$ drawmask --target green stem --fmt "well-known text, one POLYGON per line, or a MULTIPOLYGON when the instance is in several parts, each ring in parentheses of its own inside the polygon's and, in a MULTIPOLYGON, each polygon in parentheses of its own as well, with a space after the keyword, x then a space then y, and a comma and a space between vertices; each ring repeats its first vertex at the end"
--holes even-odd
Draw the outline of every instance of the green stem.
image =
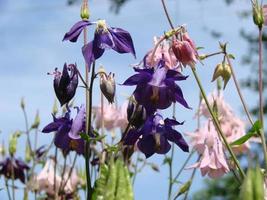
POLYGON ((164 8, 164 11, 170 26, 171 26, 172 29, 174 29, 174 26, 173 25, 170 17, 168 11, 164 0, 161 0, 163 8, 164 8))
POLYGON ((12 200, 10 192, 8 185, 8 181, 5 177, 5 184, 8 196, 8 199, 11 200, 12 200))
POLYGON ((173 181, 173 177, 172 179, 173 175, 172 166, 173 162, 174 152, 174 143, 172 143, 171 151, 171 155, 169 165, 169 180, 168 195, 168 199, 170 200, 171 198, 172 191, 173 181))
POLYGON ((179 177, 182 172, 187 164, 191 158, 195 151, 191 151, 184 163, 180 169, 177 174, 174 178, 173 181, 175 182, 179 177))
POLYGON ((212 110, 207 98, 206 94, 203 88, 199 78, 197 74, 195 69, 193 68, 191 68, 194 76, 196 80, 202 95, 202 96, 204 99, 210 114, 211 114, 212 119, 217 130, 224 143, 232 158, 239 171, 240 176, 241 176, 243 180, 245 176, 245 174, 239 163, 239 162, 236 157, 228 142, 227 141, 225 136, 222 131, 217 118, 212 110))
MULTIPOLYGON (((247 117, 248 118, 251 125, 253 126, 254 124, 254 122, 249 112, 246 104, 242 94, 241 91, 240 87, 236 78, 234 69, 233 69, 231 61, 228 55, 229 54, 226 54, 226 58, 231 70, 231 74, 232 74, 235 85, 236 88, 245 112, 247 117)), ((265 166, 266 171, 267 169, 267 152, 266 141, 263 129, 262 128, 259 132, 261 138, 263 150, 264 152, 265 166)), ((258 52, 261 54, 262 54, 262 52, 258 52)), ((259 93, 261 93, 260 91, 259 93)))
POLYGON ((68 174, 68 176, 64 184, 63 185, 62 189, 64 190, 65 187, 67 183, 71 176, 71 175, 76 163, 77 157, 78 154, 76 152, 72 165, 68 174))

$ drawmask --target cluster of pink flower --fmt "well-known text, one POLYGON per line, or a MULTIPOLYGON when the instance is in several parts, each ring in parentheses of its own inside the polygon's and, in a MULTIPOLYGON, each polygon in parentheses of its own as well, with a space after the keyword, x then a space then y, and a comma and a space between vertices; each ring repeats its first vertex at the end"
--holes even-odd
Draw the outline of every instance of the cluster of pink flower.
MULTIPOLYGON (((222 141, 218 134, 214 125, 207 107, 203 100, 200 105, 199 110, 197 114, 199 117, 204 116, 207 120, 203 127, 201 127, 193 133, 186 134, 191 138, 191 144, 193 148, 197 151, 200 156, 200 160, 188 168, 200 168, 202 174, 204 177, 207 173, 210 178, 216 178, 220 177, 226 173, 230 171, 230 167, 227 161, 225 153, 225 149, 222 141)), ((245 122, 243 121, 235 115, 229 104, 225 103, 222 92, 213 92, 208 98, 210 105, 216 106, 217 114, 221 128, 229 144, 240 138, 246 134, 245 129, 245 122)), ((242 153, 246 152, 249 148, 249 141, 240 146, 233 146, 233 151, 236 153, 242 153)))

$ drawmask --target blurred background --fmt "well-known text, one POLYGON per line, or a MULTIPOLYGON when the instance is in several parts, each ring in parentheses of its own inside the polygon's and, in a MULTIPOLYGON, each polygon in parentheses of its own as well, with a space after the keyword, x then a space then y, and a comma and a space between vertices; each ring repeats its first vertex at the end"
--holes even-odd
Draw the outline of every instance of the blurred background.
MULTIPOLYGON (((48 75, 47 72, 53 72, 55 67, 62 68, 64 63, 76 63, 83 72, 84 62, 81 52, 82 40, 74 44, 67 42, 62 42, 63 35, 69 30, 72 25, 80 19, 80 0, 19 0, 0 0, 0 131, 0 141, 4 140, 6 145, 10 133, 25 127, 23 116, 20 106, 20 101, 23 96, 26 103, 26 109, 31 122, 34 118, 35 114, 38 109, 41 119, 41 128, 51 121, 51 112, 55 97, 53 87, 53 77, 48 75)), ((257 29, 253 24, 251 13, 251 2, 247 0, 166 0, 171 17, 176 25, 186 24, 189 34, 198 47, 205 47, 199 52, 204 53, 210 53, 218 51, 218 41, 229 43, 228 49, 236 58, 233 62, 238 78, 242 82, 244 95, 249 105, 252 110, 258 103, 258 97, 255 92, 257 88, 256 82, 257 74, 257 29)), ((132 36, 137 54, 137 60, 130 55, 119 55, 110 51, 105 52, 105 56, 98 60, 97 66, 103 65, 107 71, 115 72, 116 83, 121 83, 133 73, 131 65, 139 62, 153 45, 153 37, 163 35, 169 28, 160 0, 89 0, 89 4, 91 16, 89 20, 105 19, 110 26, 120 27, 129 31, 132 36)), ((162 165, 164 157, 160 155, 154 155, 148 160, 158 165, 160 171, 156 172, 147 167, 138 175, 134 187, 135 199, 140 200, 152 199, 159 200, 166 199, 168 190, 168 169, 166 165, 162 165)), ((184 125, 179 128, 180 132, 190 132, 196 130, 196 121, 194 117, 198 103, 199 91, 190 71, 186 69, 183 74, 190 75, 188 79, 180 84, 184 92, 184 96, 193 110, 187 110, 178 105, 176 113, 178 121, 185 121, 184 125)), ((189 195, 191 199, 235 199, 232 197, 220 197, 219 191, 227 192, 211 181, 205 181, 198 170, 189 195), (213 195, 208 188, 217 187, 213 195)), ((204 65, 198 64, 197 68, 207 93, 213 92, 217 83, 211 83, 212 74, 215 67, 223 58, 219 56, 205 60, 204 65)), ((225 98, 241 118, 246 119, 231 79, 224 93, 225 98)), ((134 88, 117 85, 118 104, 122 104, 132 92, 134 88)), ((188 155, 175 148, 174 173, 178 171, 188 155)), ((50 143, 53 136, 40 133, 39 145, 50 143)), ((80 88, 75 97, 75 103, 79 104, 84 103, 84 90, 80 88)), ((95 84, 93 105, 98 105, 100 101, 98 84, 95 84)), ((191 174, 191 170, 184 170, 179 181, 186 182, 191 174)), ((23 155, 24 149, 24 141, 19 141, 19 154, 23 155)), ((1 199, 8 199, 4 188, 0 193, 1 199)), ((171 116, 171 109, 163 113, 167 116, 171 116)), ((191 159, 190 164, 196 162, 197 156, 191 159)), ((180 185, 176 184, 173 189, 178 191, 180 185)), ((93 33, 89 31, 89 38, 92 39, 93 33)), ((266 64, 264 63, 265 73, 266 78, 266 64)), ((84 162, 78 162, 81 167, 84 162)), ((0 185, 2 189, 2 181, 0 185)))

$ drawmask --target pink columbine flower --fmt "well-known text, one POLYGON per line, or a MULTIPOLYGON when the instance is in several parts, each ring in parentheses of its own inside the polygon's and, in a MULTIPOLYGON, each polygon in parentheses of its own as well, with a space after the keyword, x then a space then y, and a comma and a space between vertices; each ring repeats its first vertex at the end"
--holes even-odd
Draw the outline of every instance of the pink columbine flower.
POLYGON ((68 165, 65 170, 65 172, 63 176, 63 182, 64 184, 67 180, 67 182, 65 186, 64 190, 67 194, 71 194, 71 193, 75 192, 79 184, 81 184, 82 181, 80 177, 79 177, 75 168, 72 169, 71 174, 70 176, 70 171, 71 169, 68 165))
POLYGON ((60 185, 62 179, 61 178, 57 173, 55 175, 55 164, 54 160, 50 159, 48 159, 45 164, 44 168, 41 171, 36 177, 37 187, 39 191, 44 191, 49 195, 54 195, 54 183, 56 186, 57 190, 58 189, 60 185), (54 179, 55 180, 55 184, 54 181, 54 179), (54 178, 55 176, 55 179, 54 178))
MULTIPOLYGON (((169 42, 167 41, 165 41, 161 43, 161 44, 157 49, 153 58, 154 59, 151 59, 152 55, 153 49, 152 49, 149 51, 144 59, 145 65, 145 67, 153 67, 155 63, 156 65, 162 58, 165 62, 165 66, 169 69, 180 71, 181 71, 180 66, 179 68, 179 63, 174 54, 169 42)), ((154 44, 155 46, 160 39, 161 38, 154 37, 154 44)))
MULTIPOLYGON (((119 128, 123 131, 126 127, 128 123, 127 118, 127 102, 126 102, 119 108, 115 108, 117 107, 113 104, 105 104, 103 107, 103 119, 104 127, 109 131, 115 128, 119 128)), ((100 130, 102 121, 101 106, 97 107, 96 106, 95 113, 96 117, 95 118, 96 128, 100 130)))
POLYGON ((172 45, 172 49, 174 54, 180 63, 185 67, 188 65, 192 67, 194 67, 198 59, 198 55, 197 50, 195 44, 192 39, 191 40, 187 32, 182 34, 182 38, 181 40, 177 39, 173 39, 172 45))
POLYGON ((220 139, 217 134, 216 130, 213 124, 209 119, 206 124, 205 124, 203 128, 201 128, 193 133, 189 133, 187 134, 191 139, 191 144, 193 147, 201 156, 200 160, 196 163, 191 166, 190 166, 186 169, 195 168, 199 168, 201 172, 202 176, 208 175, 209 177, 214 178, 218 178, 222 176, 230 171, 224 154, 224 150, 223 145, 220 139))
MULTIPOLYGON (((231 107, 228 103, 225 102, 223 95, 221 92, 213 92, 212 94, 208 96, 208 98, 209 104, 213 107, 215 103, 217 108, 217 113, 221 128, 227 139, 228 143, 231 143, 240 138, 246 134, 245 123, 245 122, 235 115, 231 107)), ((198 114, 207 118, 211 118, 210 114, 207 108, 206 104, 203 99, 200 106, 198 114)), ((239 153, 246 152, 250 147, 249 142, 247 142, 240 146, 233 146, 233 149, 235 153, 239 153)))

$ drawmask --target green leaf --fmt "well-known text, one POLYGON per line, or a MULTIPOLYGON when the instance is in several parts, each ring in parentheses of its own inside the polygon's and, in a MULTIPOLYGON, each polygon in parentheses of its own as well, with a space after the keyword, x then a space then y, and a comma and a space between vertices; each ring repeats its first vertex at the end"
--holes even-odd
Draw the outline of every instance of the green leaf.
POLYGON ((81 138, 88 142, 90 141, 90 138, 88 134, 81 132, 83 133, 80 133, 81 138))
POLYGON ((231 144, 232 146, 236 145, 240 145, 244 143, 252 137, 254 136, 258 136, 261 128, 262 127, 260 122, 258 119, 253 125, 252 127, 247 134, 238 139, 232 143, 231 144))

